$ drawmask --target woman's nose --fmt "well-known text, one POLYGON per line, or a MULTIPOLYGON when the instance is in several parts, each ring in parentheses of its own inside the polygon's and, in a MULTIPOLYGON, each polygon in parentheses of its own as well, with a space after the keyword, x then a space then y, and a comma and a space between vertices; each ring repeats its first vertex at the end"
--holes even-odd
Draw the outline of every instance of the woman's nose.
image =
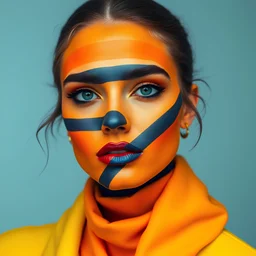
POLYGON ((116 111, 109 111, 104 117, 103 119, 102 128, 103 133, 107 134, 112 133, 117 133, 121 132, 122 133, 126 133, 129 131, 130 127, 130 125, 127 120, 120 112, 116 111))

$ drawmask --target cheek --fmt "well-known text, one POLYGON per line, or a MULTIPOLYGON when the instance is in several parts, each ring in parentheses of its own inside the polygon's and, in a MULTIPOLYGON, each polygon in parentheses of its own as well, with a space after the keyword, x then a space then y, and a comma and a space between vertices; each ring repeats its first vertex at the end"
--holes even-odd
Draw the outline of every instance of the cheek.
POLYGON ((93 144, 92 144, 89 142, 91 138, 92 133, 90 132, 69 132, 69 134, 72 140, 73 147, 76 152, 83 152, 84 155, 89 156, 93 151, 93 144))
POLYGON ((76 152, 80 152, 89 157, 95 156, 101 146, 100 145, 100 135, 101 131, 92 131, 94 132, 87 131, 84 131, 80 132, 69 132, 69 134, 72 140, 73 147, 76 152))
MULTIPOLYGON (((156 149, 159 148, 157 149, 161 148, 166 149, 166 148, 172 151, 177 148, 179 144, 180 136, 179 129, 180 127, 179 116, 170 127, 162 134, 155 140, 154 145, 156 149)), ((171 152, 166 152, 169 153, 171 152)), ((164 151, 163 153, 165 153, 164 151)))
POLYGON ((95 180, 98 181, 105 167, 105 165, 99 161, 96 155, 96 154, 101 147, 103 146, 98 143, 102 140, 101 139, 100 131, 95 131, 91 132, 69 132, 69 134, 72 140, 73 151, 77 161, 83 170, 90 176, 95 180))
POLYGON ((179 117, 177 117, 174 123, 164 132, 147 147, 144 152, 142 156, 136 160, 136 162, 128 164, 115 176, 110 185, 110 189, 133 188, 142 185, 156 175, 162 170, 173 160, 176 155, 178 149, 180 138, 179 128, 180 122, 179 117))
POLYGON ((74 132, 70 134, 70 136, 72 140, 73 151, 77 161, 81 167, 86 173, 89 167, 90 170, 90 161, 87 160, 92 159, 92 155, 93 149, 92 145, 89 145, 88 140, 89 135, 84 132, 78 132, 74 133, 74 132))
POLYGON ((177 152, 179 145, 180 138, 179 131, 179 122, 178 117, 173 124, 159 136, 152 143, 145 151, 145 156, 143 160, 145 160, 146 161, 142 165, 147 164, 152 168, 150 168, 152 172, 151 175, 154 176, 161 170, 167 166, 174 158, 177 152), (157 159, 157 162, 156 160, 152 159, 157 159))
POLYGON ((63 92, 62 95, 62 114, 63 118, 75 118, 79 119, 81 118, 85 118, 85 114, 84 110, 81 106, 77 106, 71 99, 67 98, 65 94, 63 92))

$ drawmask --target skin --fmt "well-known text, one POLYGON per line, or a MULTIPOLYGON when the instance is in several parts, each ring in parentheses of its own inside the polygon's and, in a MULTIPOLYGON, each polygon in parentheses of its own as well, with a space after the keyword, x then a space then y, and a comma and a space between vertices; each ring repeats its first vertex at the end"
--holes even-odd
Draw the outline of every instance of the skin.
MULTIPOLYGON (((101 178, 108 165, 98 160, 97 153, 104 145, 110 142, 116 143, 123 141, 130 143, 140 136, 148 128, 169 110, 173 108, 180 94, 179 82, 177 69, 174 61, 168 52, 165 44, 147 29, 134 23, 126 22, 104 22, 99 21, 80 30, 72 39, 63 56, 61 68, 62 94, 62 114, 64 119, 103 118, 111 111, 116 111, 122 114, 126 121, 123 125, 112 129, 102 125, 99 130, 89 131, 68 131, 68 135, 71 137, 74 153, 78 162, 82 168, 91 178, 112 190, 135 188, 145 183, 162 171, 174 158, 178 149, 180 137, 180 128, 185 129, 185 122, 190 126, 195 116, 191 109, 182 104, 171 125, 144 148, 140 157, 133 161, 121 167, 110 180, 107 186, 101 178), (132 79, 112 80, 105 82, 98 83, 72 81, 71 77, 75 74, 104 67, 116 67, 121 65, 149 65, 159 67, 167 73, 169 78, 165 74, 153 73, 132 79), (85 104, 78 104, 67 95, 81 88, 88 89, 95 93, 92 100, 85 104), (140 87, 153 84, 164 90, 155 97, 145 98, 140 87)), ((191 102, 196 106, 198 101, 198 97, 190 95, 191 102)), ((198 95, 198 87, 193 83, 192 91, 198 95)), ((80 95, 75 96, 81 100, 85 99, 80 95)), ((157 91, 153 90, 152 94, 157 91)))

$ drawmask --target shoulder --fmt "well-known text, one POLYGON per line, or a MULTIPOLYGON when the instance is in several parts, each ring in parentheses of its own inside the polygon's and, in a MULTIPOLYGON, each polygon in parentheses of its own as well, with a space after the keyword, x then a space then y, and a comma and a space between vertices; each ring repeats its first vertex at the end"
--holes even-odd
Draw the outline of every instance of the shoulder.
POLYGON ((0 235, 0 255, 12 256, 16 255, 25 256, 40 255, 47 241, 54 226, 54 224, 48 224, 40 226, 30 226, 19 228, 14 229, 6 232, 0 235))
POLYGON ((0 256, 4 255, 5 256, 23 256, 56 255, 55 251, 57 250, 61 242, 65 245, 77 236, 78 238, 80 235, 80 228, 82 230, 85 220, 83 208, 83 194, 81 193, 77 198, 73 206, 67 209, 56 223, 49 224, 37 226, 28 226, 11 230, 4 233, 0 235, 0 256), (71 234, 67 240, 67 235, 65 236, 66 233, 71 234))
POLYGON ((32 256, 43 255, 46 247, 52 246, 56 246, 51 244, 52 237, 56 239, 60 237, 63 232, 63 229, 69 217, 70 212, 70 208, 68 208, 56 223, 47 224, 43 225, 35 226, 27 226, 19 228, 14 229, 6 232, 0 235, 0 255, 9 256, 32 256))
POLYGON ((245 256, 256 256, 256 250, 248 244, 230 232, 226 230, 224 230, 216 239, 199 253, 200 256, 209 256, 213 255, 224 256, 230 255, 235 256, 247 255, 245 256))

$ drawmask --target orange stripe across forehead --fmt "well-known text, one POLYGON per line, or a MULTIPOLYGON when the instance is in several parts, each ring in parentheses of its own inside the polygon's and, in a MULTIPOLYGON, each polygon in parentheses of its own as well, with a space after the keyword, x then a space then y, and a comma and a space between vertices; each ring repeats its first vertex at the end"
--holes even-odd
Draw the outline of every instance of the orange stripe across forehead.
POLYGON ((158 39, 150 34, 146 28, 132 23, 122 23, 112 24, 96 23, 81 30, 74 36, 64 54, 62 62, 61 76, 62 82, 71 71, 87 64, 100 61, 124 59, 138 59, 156 62, 158 65, 163 67, 167 72, 175 69, 173 62, 169 55, 165 45, 158 39))
POLYGON ((68 74, 71 70, 88 63, 95 62, 95 61, 116 59, 131 58, 141 59, 153 61, 166 68, 170 65, 169 60, 167 54, 156 47, 151 45, 144 42, 136 41, 132 41, 117 40, 97 43, 92 45, 88 45, 81 48, 72 53, 67 59, 63 61, 62 78, 64 79, 68 74))

